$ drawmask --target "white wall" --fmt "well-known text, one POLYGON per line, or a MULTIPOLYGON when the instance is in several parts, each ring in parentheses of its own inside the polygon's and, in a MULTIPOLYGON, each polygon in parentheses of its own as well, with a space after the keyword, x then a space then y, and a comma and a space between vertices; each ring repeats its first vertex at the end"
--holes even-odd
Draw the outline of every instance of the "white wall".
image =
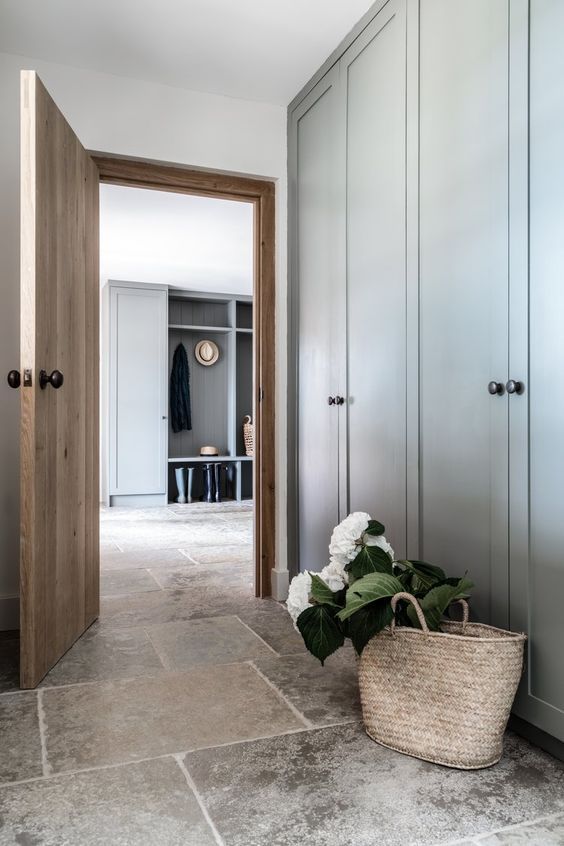
POLYGON ((92 150, 276 179, 277 201, 277 243, 276 250, 277 296, 276 331, 277 357, 277 567, 286 568, 286 415, 286 110, 282 107, 206 94, 72 68, 0 52, 0 285, 2 306, 0 310, 0 616, 0 630, 17 625, 19 506, 19 392, 11 390, 5 381, 8 370, 19 367, 19 73, 21 69, 36 69, 83 144, 92 150))

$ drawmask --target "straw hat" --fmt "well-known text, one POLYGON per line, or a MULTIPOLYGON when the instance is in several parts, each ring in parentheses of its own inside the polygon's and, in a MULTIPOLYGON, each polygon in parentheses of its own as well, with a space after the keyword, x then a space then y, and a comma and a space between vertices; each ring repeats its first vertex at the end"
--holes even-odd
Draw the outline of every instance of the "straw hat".
POLYGON ((219 348, 212 340, 202 340, 195 346, 195 357, 199 363, 205 366, 209 366, 215 364, 219 357, 219 348))

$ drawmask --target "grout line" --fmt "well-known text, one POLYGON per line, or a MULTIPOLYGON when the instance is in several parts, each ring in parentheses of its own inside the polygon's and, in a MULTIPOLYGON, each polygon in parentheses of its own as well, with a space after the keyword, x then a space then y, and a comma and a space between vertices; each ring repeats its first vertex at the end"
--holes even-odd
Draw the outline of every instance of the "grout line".
POLYGON ((526 820, 519 823, 515 823, 508 826, 502 827, 486 832, 478 834, 473 834, 472 836, 477 844, 483 843, 483 839, 499 833, 504 833, 514 831, 522 828, 526 828, 548 822, 561 816, 564 816, 564 810, 560 810, 552 814, 546 815, 530 820, 526 820))
POLYGON ((184 776, 188 786, 192 792, 212 833, 217 846, 224 846, 224 842, 220 835, 198 790, 187 768, 181 755, 175 754, 173 757, 184 776))
POLYGON ((43 701, 43 690, 41 689, 37 691, 37 706, 39 730, 40 735, 41 757, 43 776, 46 777, 52 775, 52 768, 48 760, 46 739, 47 735, 47 724, 43 701))
POLYGON ((171 663, 157 648, 148 630, 148 627, 143 627, 144 632, 165 670, 170 671, 174 671, 174 668, 171 663))
POLYGON ((260 671, 253 661, 249 661, 248 663, 255 671, 263 681, 269 685, 269 686, 286 705, 299 720, 304 724, 306 728, 311 729, 316 728, 311 721, 306 718, 298 709, 283 693, 267 676, 260 671))
MULTIPOLYGON (((155 582, 160 590, 164 590, 164 586, 159 580, 155 574, 151 569, 147 568, 143 568, 151 577, 155 582)), ((150 592, 152 591, 147 591, 150 592)))
POLYGON ((184 549, 181 548, 177 550, 185 557, 192 562, 197 565, 201 565, 201 562, 198 561, 194 558, 184 549))
POLYGON ((233 615, 241 624, 259 640, 277 657, 279 657, 279 655, 273 647, 269 644, 259 635, 243 620, 237 615, 233 615))

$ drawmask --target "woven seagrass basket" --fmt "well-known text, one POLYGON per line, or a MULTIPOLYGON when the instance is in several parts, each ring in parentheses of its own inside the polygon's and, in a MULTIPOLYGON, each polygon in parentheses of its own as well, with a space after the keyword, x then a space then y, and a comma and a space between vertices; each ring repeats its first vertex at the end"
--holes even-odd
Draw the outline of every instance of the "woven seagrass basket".
POLYGON ((501 759, 504 733, 522 671, 525 635, 480 624, 468 623, 468 605, 463 600, 464 618, 462 622, 443 621, 440 632, 430 632, 416 598, 407 593, 397 593, 392 600, 393 610, 400 599, 411 601, 416 611, 422 629, 392 626, 374 637, 363 650, 359 667, 359 679, 364 725, 369 736, 380 744, 400 752, 435 763, 462 769, 477 769, 493 765, 501 759))
POLYGON ((252 457, 254 454, 254 424, 252 423, 252 419, 250 415, 246 415, 243 420, 243 431, 246 456, 252 457))

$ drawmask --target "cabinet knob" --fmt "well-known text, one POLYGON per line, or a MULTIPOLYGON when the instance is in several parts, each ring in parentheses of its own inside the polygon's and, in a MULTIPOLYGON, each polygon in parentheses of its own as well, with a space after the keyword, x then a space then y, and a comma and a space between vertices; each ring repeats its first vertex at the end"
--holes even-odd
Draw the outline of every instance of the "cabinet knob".
POLYGON ((507 392, 510 394, 515 394, 513 393, 521 394, 524 389, 523 383, 519 381, 509 380, 506 385, 507 392))
POLYGON ((337 395, 335 398, 335 404, 339 406, 343 405, 345 401, 344 397, 337 395))
POLYGON ((504 387, 503 383, 494 381, 490 381, 488 385, 488 391, 491 396, 497 395, 502 395, 504 392, 504 387))
POLYGON ((53 388, 58 389, 63 385, 64 379, 63 374, 57 370, 53 370, 49 375, 45 370, 41 370, 39 376, 40 389, 45 389, 48 384, 51 384, 53 388))
POLYGON ((336 398, 331 396, 329 396, 328 399, 328 405, 330 406, 336 404, 336 398))

